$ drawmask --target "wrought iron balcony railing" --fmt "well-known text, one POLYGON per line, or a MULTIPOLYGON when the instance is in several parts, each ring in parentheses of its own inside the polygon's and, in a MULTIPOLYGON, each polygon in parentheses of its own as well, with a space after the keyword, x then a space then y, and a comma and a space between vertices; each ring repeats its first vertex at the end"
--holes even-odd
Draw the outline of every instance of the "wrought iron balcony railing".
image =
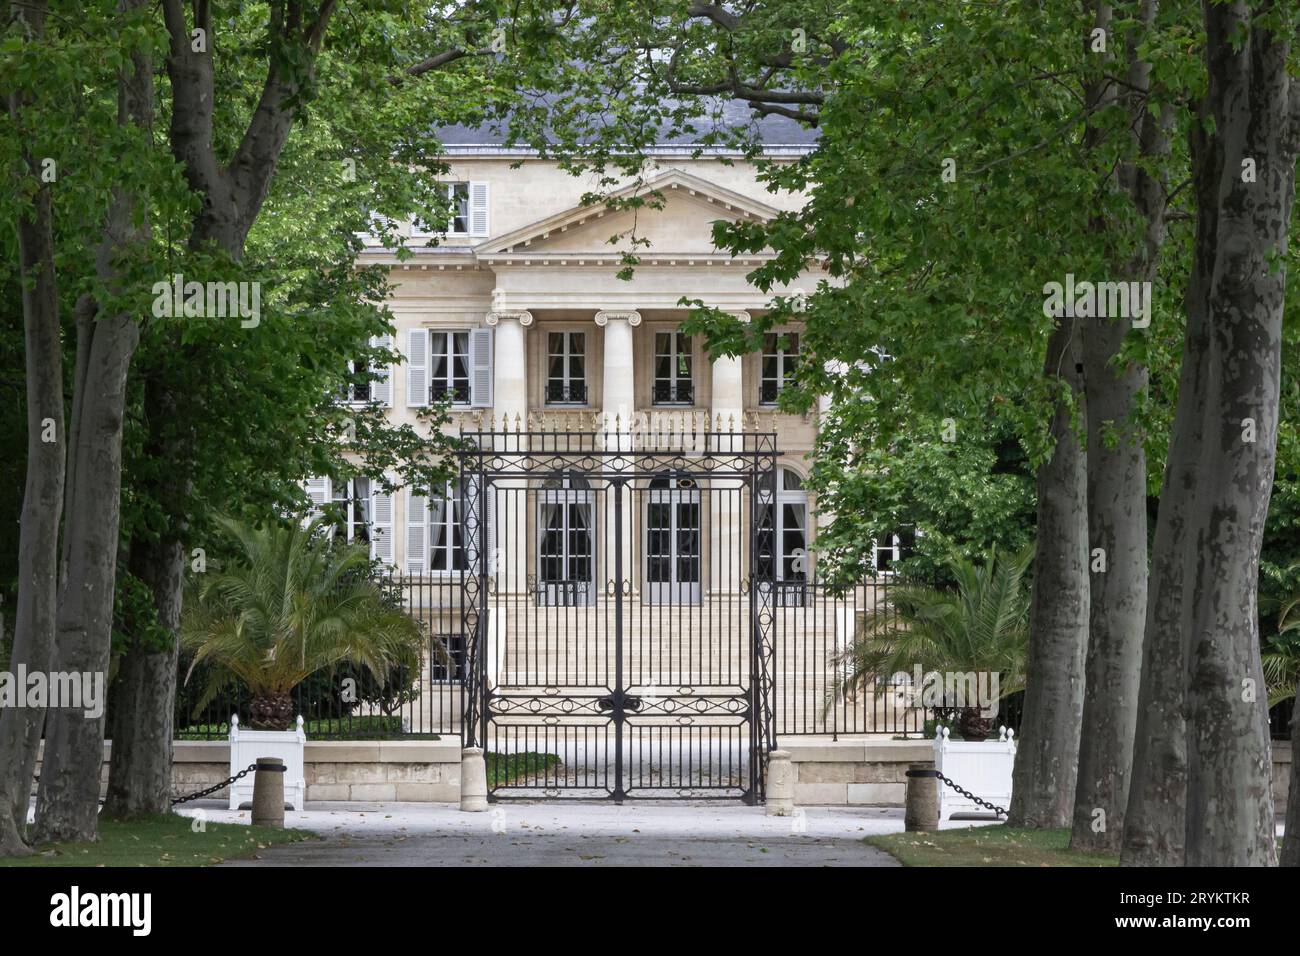
POLYGON ((446 397, 454 404, 469 404, 471 400, 471 390, 468 383, 458 383, 451 385, 444 383, 434 383, 430 388, 430 404, 435 404, 446 397))
POLYGON ((693 403, 693 383, 688 381, 659 381, 654 383, 653 396, 653 404, 658 405, 689 405, 693 403))
POLYGON ((546 404, 584 404, 587 400, 587 387, 585 383, 571 382, 567 384, 560 382, 550 382, 546 384, 545 395, 546 404))

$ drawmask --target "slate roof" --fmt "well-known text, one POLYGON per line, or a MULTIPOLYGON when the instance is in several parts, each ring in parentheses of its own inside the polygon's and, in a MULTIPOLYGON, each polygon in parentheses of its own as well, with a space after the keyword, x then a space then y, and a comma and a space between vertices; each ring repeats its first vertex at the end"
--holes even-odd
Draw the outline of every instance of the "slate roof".
MULTIPOLYGON (((676 147, 696 145, 703 134, 716 129, 735 129, 745 127, 757 129, 761 142, 768 147, 801 147, 809 150, 817 141, 817 131, 789 118, 781 116, 759 117, 746 102, 731 99, 709 110, 707 114, 691 121, 696 130, 695 135, 683 133, 665 137, 658 145, 676 147)), ((501 130, 490 125, 478 127, 455 125, 440 128, 437 132, 438 139, 452 151, 462 151, 468 147, 481 146, 502 147, 507 144, 501 130)))

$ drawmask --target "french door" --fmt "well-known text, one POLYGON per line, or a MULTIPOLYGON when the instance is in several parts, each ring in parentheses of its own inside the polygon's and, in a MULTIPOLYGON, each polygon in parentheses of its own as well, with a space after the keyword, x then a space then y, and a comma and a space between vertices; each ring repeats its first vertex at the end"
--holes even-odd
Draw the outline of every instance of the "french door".
POLYGON ((539 493, 537 529, 539 541, 538 568, 538 602, 548 605, 565 606, 590 604, 594 600, 593 569, 593 514, 592 493, 589 488, 570 487, 567 479, 562 487, 543 488, 539 493))
POLYGON ((645 534, 645 602, 651 604, 699 604, 701 597, 701 500, 699 488, 690 479, 653 479, 646 493, 645 534))

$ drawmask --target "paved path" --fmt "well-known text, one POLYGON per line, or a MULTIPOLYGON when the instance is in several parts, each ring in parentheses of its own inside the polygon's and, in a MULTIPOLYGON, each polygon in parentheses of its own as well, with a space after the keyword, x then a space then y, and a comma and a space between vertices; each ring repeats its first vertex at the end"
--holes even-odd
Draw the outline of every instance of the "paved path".
MULTIPOLYGON (((230 862, 225 866, 466 866, 896 866, 894 858, 861 842, 865 835, 902 831, 902 809, 865 808, 808 808, 792 818, 766 817, 762 808, 716 803, 646 802, 616 806, 605 803, 501 803, 487 813, 467 814, 450 805, 313 803, 306 813, 286 812, 286 824, 319 832, 322 840, 266 849, 256 859, 230 862)), ((210 822, 247 822, 248 811, 227 811, 221 803, 205 801, 197 808, 210 822)))

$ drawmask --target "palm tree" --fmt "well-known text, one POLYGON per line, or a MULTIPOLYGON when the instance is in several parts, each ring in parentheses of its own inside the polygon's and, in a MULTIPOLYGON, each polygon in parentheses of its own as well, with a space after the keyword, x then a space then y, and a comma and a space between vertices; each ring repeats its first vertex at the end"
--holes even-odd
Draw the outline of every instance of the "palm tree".
MULTIPOLYGON (((1264 650, 1261 656, 1270 708, 1282 701, 1295 697, 1300 676, 1300 586, 1273 600, 1277 607, 1277 632, 1269 641, 1269 650, 1264 650)), ((1300 562, 1287 569, 1290 576, 1300 570, 1300 562)))
POLYGON ((369 557, 365 547, 332 544, 318 519, 307 526, 255 528, 223 517, 219 524, 238 546, 239 554, 224 570, 206 572, 192 588, 181 627, 182 648, 193 655, 186 682, 203 663, 207 675, 196 713, 238 679, 251 690, 249 725, 257 729, 287 729, 294 718, 290 691, 310 675, 345 661, 364 668, 382 682, 395 671, 419 668, 424 637, 417 622, 386 600, 378 585, 368 576, 369 557))
MULTIPOLYGON (((843 676, 834 689, 831 700, 891 682, 893 675, 913 672, 917 665, 923 673, 997 673, 999 699, 1024 688, 1024 665, 1028 641, 1029 591, 1024 578, 1032 556, 1032 547, 1011 556, 999 556, 995 550, 982 565, 958 556, 945 563, 955 583, 954 588, 902 583, 895 586, 882 603, 866 615, 851 644, 837 659, 843 676)), ((985 739, 992 723, 981 710, 994 701, 961 702, 944 700, 938 711, 958 710, 958 732, 967 739, 985 739)))

